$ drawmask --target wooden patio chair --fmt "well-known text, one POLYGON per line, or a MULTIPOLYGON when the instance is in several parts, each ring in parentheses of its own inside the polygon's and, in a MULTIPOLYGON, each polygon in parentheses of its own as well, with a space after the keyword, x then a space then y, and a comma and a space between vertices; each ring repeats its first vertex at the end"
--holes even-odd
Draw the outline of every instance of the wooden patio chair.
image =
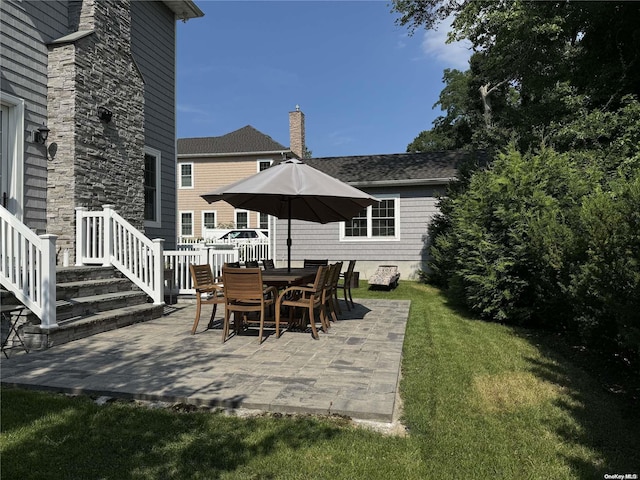
POLYGON ((263 267, 265 270, 274 269, 275 267, 274 261, 271 259, 266 259, 262 260, 263 267))
POLYGON ((337 285, 337 290, 343 290, 345 302, 349 311, 354 307, 351 290, 351 286, 353 281, 353 273, 355 268, 356 260, 350 260, 347 269, 341 276, 341 282, 340 279, 337 285))
POLYGON ((333 321, 335 322, 338 320, 337 315, 342 313, 339 303, 337 292, 337 286, 343 262, 337 262, 329 266, 329 271, 326 277, 323 295, 323 300, 331 315, 333 321))
POLYGON ((281 313, 284 306, 289 307, 289 315, 288 326, 294 325, 293 316, 295 307, 304 309, 303 322, 306 327, 306 322, 304 319, 308 316, 314 339, 319 338, 316 326, 315 310, 320 309, 320 318, 322 329, 326 334, 328 327, 328 322, 326 316, 326 310, 323 301, 323 293, 326 280, 326 276, 329 270, 329 266, 319 266, 314 283, 308 286, 291 286, 282 291, 278 297, 276 305, 276 339, 280 336, 281 313))
POLYGON ((218 304, 225 303, 224 293, 222 284, 214 279, 210 264, 196 265, 191 264, 189 266, 193 284, 196 294, 197 310, 191 334, 195 334, 199 321, 201 313, 202 304, 213 304, 213 310, 207 328, 211 328, 216 314, 218 304))
POLYGON ((226 341, 229 333, 230 315, 234 314, 236 331, 238 331, 241 325, 253 323, 259 324, 259 343, 262 344, 263 331, 268 311, 276 301, 278 293, 276 287, 263 287, 261 268, 223 268, 223 280, 225 292, 225 315, 222 342, 226 341), (248 314, 252 312, 260 313, 258 319, 252 318, 248 314), (242 315, 242 321, 238 321, 238 315, 242 315))
POLYGON ((318 266, 328 266, 328 259, 304 259, 304 268, 310 268, 318 266))

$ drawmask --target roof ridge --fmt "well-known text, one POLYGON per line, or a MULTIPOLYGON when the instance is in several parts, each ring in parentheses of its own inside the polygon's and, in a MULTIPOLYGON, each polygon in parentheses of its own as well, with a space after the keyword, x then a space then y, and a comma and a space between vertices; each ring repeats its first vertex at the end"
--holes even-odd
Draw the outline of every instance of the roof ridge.
POLYGON ((253 152, 258 153, 262 152, 285 151, 290 149, 276 141, 270 136, 258 130, 250 124, 245 126, 222 135, 218 136, 183 138, 178 138, 178 154, 202 154, 225 153, 238 153, 253 152))

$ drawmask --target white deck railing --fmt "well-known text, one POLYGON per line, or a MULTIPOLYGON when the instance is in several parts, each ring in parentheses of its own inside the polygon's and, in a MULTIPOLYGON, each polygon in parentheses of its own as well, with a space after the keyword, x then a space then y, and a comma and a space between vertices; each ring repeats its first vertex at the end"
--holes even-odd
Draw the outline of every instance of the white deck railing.
POLYGON ((163 239, 157 239, 151 240, 136 229, 116 212, 111 205, 103 205, 103 211, 89 211, 84 207, 76 207, 76 265, 101 264, 106 266, 113 265, 153 299, 154 305, 164 304, 164 270, 163 239))
POLYGON ((56 318, 56 235, 47 234, 38 236, 6 209, 0 205, 0 283, 41 320, 41 327, 45 329, 52 329, 57 327, 56 318))
POLYGON ((210 240, 208 241, 178 237, 178 246, 179 250, 191 248, 195 248, 227 246, 238 248, 238 261, 244 262, 249 260, 258 261, 271 258, 270 251, 270 244, 268 239, 260 240, 210 240))
POLYGON ((165 268, 173 270, 173 282, 179 294, 195 294, 189 268, 189 264, 207 264, 211 265, 213 274, 216 278, 221 276, 222 266, 227 262, 235 262, 239 261, 239 252, 237 248, 223 249, 195 245, 193 250, 164 251, 164 260, 165 268))

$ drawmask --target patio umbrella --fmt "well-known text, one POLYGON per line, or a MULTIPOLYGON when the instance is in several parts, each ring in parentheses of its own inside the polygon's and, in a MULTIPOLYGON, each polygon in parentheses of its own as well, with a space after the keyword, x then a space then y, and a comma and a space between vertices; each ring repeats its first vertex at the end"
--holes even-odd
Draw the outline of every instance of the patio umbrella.
POLYGON ((291 218, 324 224, 329 222, 350 220, 364 208, 377 202, 377 199, 308 165, 297 159, 290 159, 266 169, 256 174, 226 186, 217 189, 201 196, 209 203, 223 200, 238 208, 264 213, 280 218, 288 218, 288 233, 287 246, 289 271, 291 262, 291 218))

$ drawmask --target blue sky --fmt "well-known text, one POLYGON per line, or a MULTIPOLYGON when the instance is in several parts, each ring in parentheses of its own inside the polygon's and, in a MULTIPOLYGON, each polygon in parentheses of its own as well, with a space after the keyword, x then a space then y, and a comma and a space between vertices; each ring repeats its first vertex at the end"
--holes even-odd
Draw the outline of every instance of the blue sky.
POLYGON ((206 17, 178 23, 178 138, 219 136, 249 124, 284 145, 289 146, 288 115, 298 104, 305 115, 306 142, 314 157, 399 153, 423 130, 430 128, 432 120, 442 112, 432 108, 442 88, 442 73, 445 68, 466 69, 469 52, 464 45, 445 45, 447 25, 434 32, 418 31, 410 37, 406 28, 394 25, 395 17, 387 1, 227 1, 195 0, 206 17))

